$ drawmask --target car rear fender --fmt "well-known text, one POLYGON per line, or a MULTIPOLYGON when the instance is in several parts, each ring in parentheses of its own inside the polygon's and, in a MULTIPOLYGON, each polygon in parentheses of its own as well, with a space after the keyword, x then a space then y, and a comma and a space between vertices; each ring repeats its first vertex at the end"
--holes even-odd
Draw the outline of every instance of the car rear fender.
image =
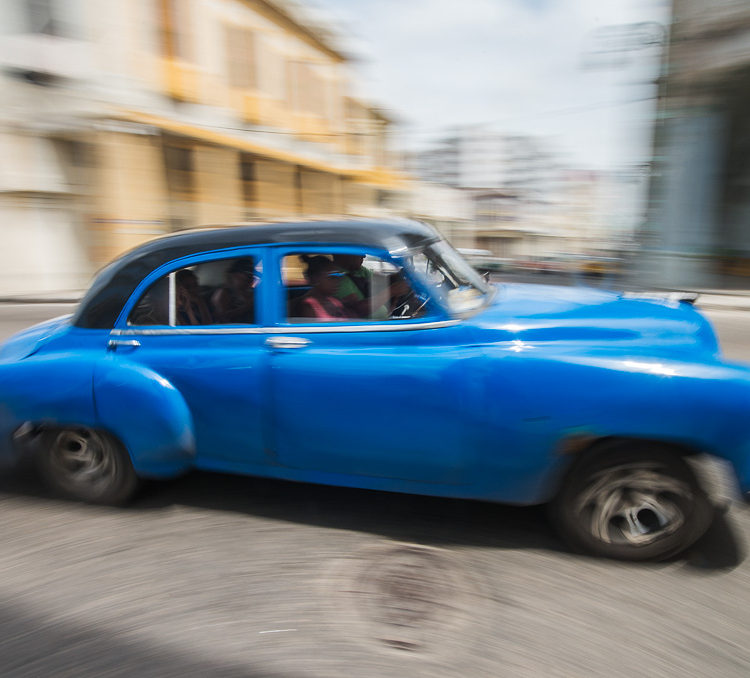
POLYGON ((34 358, 0 365, 0 461, 5 465, 13 462, 20 448, 14 444, 14 437, 24 424, 61 426, 74 425, 94 427, 98 425, 92 389, 93 361, 58 355, 53 357, 34 358))
POLYGON ((98 420, 101 426, 118 437, 129 451, 136 471, 140 476, 157 477, 168 477, 176 475, 191 467, 195 456, 195 442, 192 415, 183 397, 175 386, 158 373, 141 365, 117 358, 100 361, 95 370, 93 383, 94 401, 98 420))

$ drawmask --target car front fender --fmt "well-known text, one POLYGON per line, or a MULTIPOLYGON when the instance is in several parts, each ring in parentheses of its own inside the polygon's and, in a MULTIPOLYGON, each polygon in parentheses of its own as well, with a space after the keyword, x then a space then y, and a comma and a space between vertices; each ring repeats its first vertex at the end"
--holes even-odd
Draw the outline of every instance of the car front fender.
POLYGON ((511 454, 499 452, 495 457, 498 471, 528 479, 526 484, 517 483, 515 488, 523 488, 524 496, 510 498, 527 503, 546 501, 553 495, 564 472, 580 445, 571 445, 569 441, 592 441, 610 437, 660 441, 698 452, 704 452, 732 462, 741 492, 750 491, 750 368, 713 359, 690 361, 647 356, 568 352, 564 354, 530 350, 526 353, 505 353, 502 359, 491 360, 486 375, 486 415, 494 441, 504 441, 511 454))
POLYGON ((100 426, 116 435, 125 445, 129 452, 136 471, 140 476, 157 477, 171 477, 183 472, 192 466, 195 455, 195 442, 192 415, 181 393, 165 378, 152 370, 140 365, 117 358, 100 361, 95 369, 93 386, 95 407, 100 426))

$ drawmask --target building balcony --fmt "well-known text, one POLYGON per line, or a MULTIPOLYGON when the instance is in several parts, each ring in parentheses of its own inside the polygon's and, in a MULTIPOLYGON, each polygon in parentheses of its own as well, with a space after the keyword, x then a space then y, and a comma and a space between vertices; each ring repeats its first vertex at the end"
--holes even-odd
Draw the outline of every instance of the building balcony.
POLYGON ((88 78, 94 75, 96 65, 93 52, 93 45, 88 42, 43 34, 22 34, 0 36, 0 68, 6 72, 23 77, 38 84, 55 84, 55 80, 79 80, 88 78))
POLYGON ((162 60, 162 67, 164 78, 164 88, 167 95, 176 100, 187 102, 196 102, 199 100, 200 84, 200 77, 197 69, 191 65, 176 59, 166 58, 162 60))

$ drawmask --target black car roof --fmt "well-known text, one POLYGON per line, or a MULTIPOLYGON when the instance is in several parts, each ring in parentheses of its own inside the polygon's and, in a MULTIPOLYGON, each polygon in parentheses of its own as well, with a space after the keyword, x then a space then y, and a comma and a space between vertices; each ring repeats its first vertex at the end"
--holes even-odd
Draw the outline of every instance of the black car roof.
POLYGON ((176 259, 205 251, 252 245, 310 243, 368 246, 389 251, 420 246, 439 239, 439 235, 428 225, 410 220, 349 220, 345 221, 313 221, 218 227, 175 233, 154 239, 124 254, 104 268, 98 275, 81 302, 73 318, 73 324, 78 327, 96 329, 112 328, 123 306, 142 279, 157 267, 176 259))

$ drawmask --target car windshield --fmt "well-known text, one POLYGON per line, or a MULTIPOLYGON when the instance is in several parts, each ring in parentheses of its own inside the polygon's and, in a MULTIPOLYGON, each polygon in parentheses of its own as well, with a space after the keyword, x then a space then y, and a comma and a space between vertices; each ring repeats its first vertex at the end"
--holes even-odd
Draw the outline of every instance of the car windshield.
POLYGON ((409 255, 407 260, 417 276, 421 278, 443 301, 445 306, 453 313, 459 314, 477 309, 487 302, 492 288, 461 256, 447 241, 439 241, 409 255))

